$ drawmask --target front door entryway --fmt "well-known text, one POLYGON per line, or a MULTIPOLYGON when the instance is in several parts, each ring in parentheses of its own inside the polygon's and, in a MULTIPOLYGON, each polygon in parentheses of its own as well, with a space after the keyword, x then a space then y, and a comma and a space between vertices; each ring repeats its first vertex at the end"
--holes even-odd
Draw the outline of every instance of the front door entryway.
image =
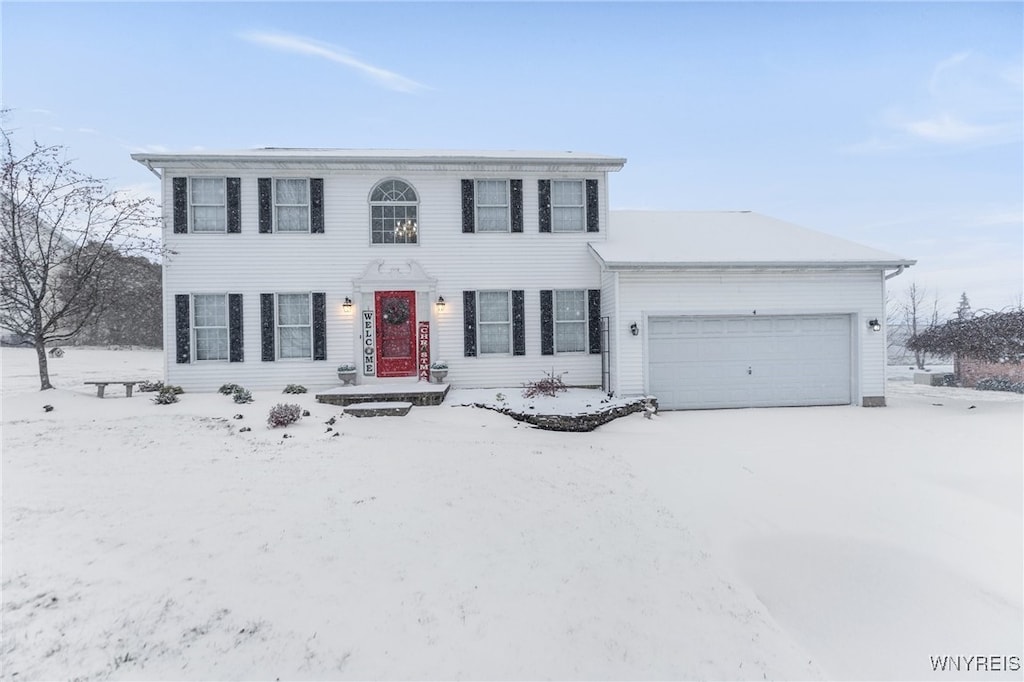
POLYGON ((416 358, 416 326, 415 291, 377 291, 375 295, 375 306, 377 369, 377 377, 398 377, 413 376, 417 375, 416 358))

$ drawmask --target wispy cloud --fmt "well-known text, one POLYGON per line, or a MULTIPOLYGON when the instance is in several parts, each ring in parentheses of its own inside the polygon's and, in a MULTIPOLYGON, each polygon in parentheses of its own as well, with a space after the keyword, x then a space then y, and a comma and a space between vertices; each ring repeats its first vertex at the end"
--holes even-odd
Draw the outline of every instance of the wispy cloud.
POLYGON ((1022 87, 1019 64, 1008 65, 971 50, 964 50, 938 61, 917 89, 919 97, 893 105, 883 112, 875 128, 864 141, 844 146, 840 151, 852 154, 878 154, 925 146, 953 150, 1020 142, 1022 135, 1022 87))
POLYGON ((273 49, 322 58, 340 64, 365 76, 385 88, 396 91, 409 93, 427 89, 427 86, 394 72, 364 62, 348 54, 341 48, 306 37, 279 33, 252 31, 240 34, 239 37, 249 42, 273 49))

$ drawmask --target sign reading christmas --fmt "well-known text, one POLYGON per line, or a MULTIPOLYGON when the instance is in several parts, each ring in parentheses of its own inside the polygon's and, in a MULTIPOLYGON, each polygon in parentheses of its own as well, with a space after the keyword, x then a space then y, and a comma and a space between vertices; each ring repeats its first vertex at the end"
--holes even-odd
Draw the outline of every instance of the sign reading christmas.
POLYGON ((366 376, 375 376, 375 327, 374 314, 373 310, 364 310, 362 313, 363 323, 362 327, 363 335, 363 374, 366 376))
POLYGON ((418 376, 420 381, 429 381, 430 377, 430 341, 429 321, 420 321, 418 325, 418 376))

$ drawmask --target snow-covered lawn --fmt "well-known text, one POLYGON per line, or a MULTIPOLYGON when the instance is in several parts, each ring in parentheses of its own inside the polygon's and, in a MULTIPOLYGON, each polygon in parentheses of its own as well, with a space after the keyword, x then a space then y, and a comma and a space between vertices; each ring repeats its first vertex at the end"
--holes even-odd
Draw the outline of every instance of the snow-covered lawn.
POLYGON ((126 400, 118 385, 101 401, 83 381, 91 377, 160 378, 159 353, 74 349, 51 363, 56 391, 38 392, 32 350, 3 349, 3 679, 853 679, 1021 679, 1022 672, 932 672, 931 656, 1022 656, 1022 396, 890 382, 888 409, 840 407, 633 414, 586 434, 538 431, 492 411, 467 407, 416 407, 405 417, 357 419, 305 395, 254 392, 255 403, 237 406, 228 396, 185 394, 177 405, 156 406, 144 392, 126 400), (286 430, 266 428, 266 414, 276 402, 298 402, 312 414, 286 430))

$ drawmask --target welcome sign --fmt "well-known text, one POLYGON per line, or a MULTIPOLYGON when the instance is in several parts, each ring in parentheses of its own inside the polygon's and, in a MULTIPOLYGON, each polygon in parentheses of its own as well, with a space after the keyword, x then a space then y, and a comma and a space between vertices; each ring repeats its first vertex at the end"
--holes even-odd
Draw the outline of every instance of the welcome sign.
POLYGON ((362 313, 363 323, 362 327, 363 333, 363 374, 366 376, 375 376, 375 318, 373 310, 364 310, 362 313))

